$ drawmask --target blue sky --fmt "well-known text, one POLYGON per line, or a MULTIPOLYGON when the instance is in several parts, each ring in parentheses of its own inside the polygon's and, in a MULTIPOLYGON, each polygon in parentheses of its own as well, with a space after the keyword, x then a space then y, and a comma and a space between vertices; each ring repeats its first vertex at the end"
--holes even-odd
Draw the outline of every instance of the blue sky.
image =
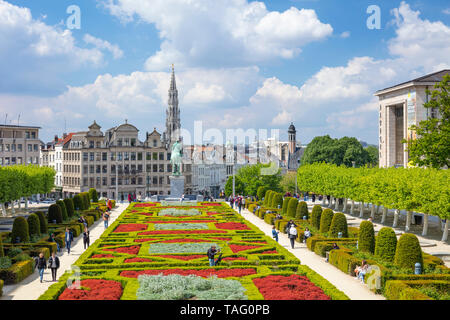
POLYGON ((318 135, 329 134, 334 137, 354 136, 375 145, 378 140, 378 115, 374 91, 450 66, 450 4, 446 1, 287 0, 273 1, 221 0, 214 1, 152 0, 57 0, 0 0, 0 118, 16 119, 21 114, 21 124, 42 125, 41 138, 45 141, 64 131, 64 118, 69 132, 84 130, 95 120, 106 129, 122 123, 126 118, 143 132, 156 129, 163 132, 171 63, 175 63, 177 76, 183 127, 192 131, 194 120, 203 120, 205 128, 279 129, 285 132, 291 121, 295 122, 300 140, 305 144, 318 135), (69 5, 78 5, 81 10, 81 30, 67 30, 65 23, 69 15, 65 12, 69 5), (381 30, 370 30, 366 27, 367 7, 375 4, 381 8, 381 30))

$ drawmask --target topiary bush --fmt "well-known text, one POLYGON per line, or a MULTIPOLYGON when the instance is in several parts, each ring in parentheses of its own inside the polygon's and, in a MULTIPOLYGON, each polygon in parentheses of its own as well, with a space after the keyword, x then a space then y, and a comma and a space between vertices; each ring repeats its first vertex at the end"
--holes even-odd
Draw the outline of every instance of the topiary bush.
POLYGON ((394 260, 394 264, 401 268, 408 268, 414 270, 416 263, 420 263, 423 269, 423 257, 422 252, 418 238, 414 234, 404 233, 399 239, 397 243, 395 256, 394 260))
POLYGON ((65 204, 63 200, 58 200, 56 203, 59 207, 60 205, 62 216, 63 221, 67 221, 68 220, 68 216, 65 204))
POLYGON ((69 218, 73 216, 74 214, 74 206, 73 199, 69 198, 63 200, 66 208, 67 214, 69 218))
POLYGON ((326 233, 329 231, 334 214, 333 210, 331 209, 326 209, 322 212, 320 220, 320 227, 319 231, 322 233, 326 233))
POLYGON ((276 208, 278 208, 278 205, 283 205, 283 198, 282 194, 278 193, 275 193, 273 196, 272 204, 271 207, 276 208))
POLYGON ((362 252, 374 253, 375 249, 375 235, 374 228, 372 222, 368 221, 362 221, 359 228, 358 243, 358 250, 362 252))
POLYGON ((40 225, 40 230, 41 234, 47 234, 48 232, 48 223, 44 212, 36 212, 36 214, 38 217, 40 225))
POLYGON ((388 227, 384 227, 380 229, 376 238, 375 252, 375 256, 376 256, 385 261, 392 262, 394 261, 396 248, 397 244, 397 238, 393 229, 388 227))
POLYGON ((73 199, 74 207, 75 210, 84 210, 84 201, 81 196, 82 195, 75 195, 73 199))
POLYGON ((60 206, 56 204, 53 204, 49 207, 48 212, 48 222, 52 224, 55 220, 56 222, 57 223, 61 223, 63 222, 63 218, 61 208, 60 206))
POLYGON ((268 201, 270 197, 271 192, 272 192, 271 190, 267 190, 264 197, 263 205, 267 205, 266 206, 268 205, 268 201))
POLYGON ((295 219, 303 219, 304 216, 306 216, 306 219, 309 219, 309 215, 308 206, 306 202, 302 201, 297 204, 295 219))
POLYGON ((85 192, 81 194, 83 199, 84 206, 83 210, 88 210, 90 206, 90 201, 89 194, 86 192, 85 192))
POLYGON ((348 229, 347 220, 344 214, 339 212, 334 214, 329 231, 329 236, 332 237, 337 238, 340 231, 341 233, 342 231, 342 237, 344 238, 348 238, 348 229))
POLYGON ((311 215, 311 223, 316 229, 320 229, 320 222, 322 211, 322 207, 319 205, 315 205, 313 208, 311 215))
POLYGON ((98 194, 96 190, 97 189, 91 188, 88 193, 89 193, 89 200, 92 200, 92 202, 98 202, 98 194))
POLYGON ((257 190, 257 196, 260 201, 264 196, 265 196, 267 188, 266 190, 266 187, 262 186, 260 186, 257 190))
POLYGON ((3 257, 4 255, 3 245, 2 241, 2 237, 0 235, 0 257, 3 257))
POLYGON ((24 243, 29 242, 29 228, 27 220, 23 217, 18 217, 14 219, 11 236, 12 241, 15 242, 17 238, 20 238, 20 242, 24 243))
POLYGON ((296 214, 296 211, 298 203, 298 199, 294 198, 290 198, 290 199, 287 206, 287 216, 294 218, 295 218, 296 214))
POLYGON ((293 198, 289 197, 285 197, 282 203, 282 216, 287 215, 287 212, 289 201, 293 198))
POLYGON ((38 236, 41 234, 40 227, 40 222, 39 218, 36 214, 32 213, 28 218, 27 221, 29 229, 29 234, 30 238, 34 236, 38 236))

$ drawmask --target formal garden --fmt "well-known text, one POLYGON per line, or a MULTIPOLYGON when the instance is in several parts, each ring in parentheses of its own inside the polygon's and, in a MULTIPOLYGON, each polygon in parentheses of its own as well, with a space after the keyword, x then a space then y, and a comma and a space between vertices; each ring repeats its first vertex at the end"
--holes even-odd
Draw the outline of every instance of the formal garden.
MULTIPOLYGON (((285 227, 291 219, 297 226, 298 235, 297 242, 303 242, 306 228, 310 229, 312 236, 306 240, 307 248, 323 258, 327 257, 329 263, 345 273, 355 277, 355 268, 362 265, 364 259, 371 267, 371 271, 365 276, 364 281, 372 291, 383 295, 389 300, 450 300, 450 268, 446 267, 442 260, 422 251, 418 239, 414 234, 406 233, 397 238, 394 229, 387 227, 383 227, 376 236, 372 222, 363 220, 359 228, 348 226, 345 214, 316 204, 310 211, 306 202, 293 198, 285 197, 280 193, 268 190, 261 202, 247 202, 246 207, 252 212, 267 223, 274 226, 281 232, 286 233, 285 227), (334 244, 338 245, 339 249, 332 250, 334 244), (277 215, 282 218, 277 219, 277 215)), ((333 184, 323 177, 308 183, 309 190, 324 191, 321 183, 328 183, 333 184)), ((299 169, 299 175, 303 175, 309 167, 299 169)), ((437 211, 425 211, 441 214, 441 209, 437 211)), ((344 181, 338 180, 340 186, 345 185, 344 181)), ((366 192, 371 189, 366 185, 366 192)), ((420 180, 415 180, 416 185, 420 180)))
POLYGON ((67 272, 38 299, 43 300, 207 300, 348 300, 347 296, 337 289, 321 276, 306 266, 301 265, 297 258, 253 225, 249 223, 224 203, 187 203, 181 204, 167 203, 132 203, 103 234, 100 238, 83 253, 75 264, 76 270, 67 272), (223 256, 219 265, 211 267, 206 253, 213 244, 220 249, 223 256), (68 280, 72 285, 67 287, 68 280))

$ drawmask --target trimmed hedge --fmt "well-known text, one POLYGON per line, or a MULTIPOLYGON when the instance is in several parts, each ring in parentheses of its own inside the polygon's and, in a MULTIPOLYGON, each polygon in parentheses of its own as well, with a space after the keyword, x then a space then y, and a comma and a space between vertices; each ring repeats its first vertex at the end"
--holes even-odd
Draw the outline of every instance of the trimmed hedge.
POLYGON ((413 234, 404 233, 399 239, 397 243, 396 251, 394 261, 395 265, 401 268, 409 268, 413 271, 415 268, 415 264, 419 263, 423 266, 423 259, 422 252, 418 238, 413 234))
POLYGON ((63 221, 62 211, 60 206, 56 204, 53 204, 49 207, 48 212, 48 221, 49 223, 53 223, 53 221, 56 221, 56 223, 62 223, 63 221))
POLYGON ((98 194, 95 188, 91 188, 88 193, 89 193, 89 199, 93 201, 91 202, 98 202, 98 194))
POLYGON ((331 209, 326 209, 322 212, 320 222, 320 228, 319 232, 322 233, 326 233, 329 231, 334 214, 333 210, 331 209))
POLYGON ((308 206, 306 202, 302 201, 300 202, 299 202, 296 209, 296 213, 295 218, 298 219, 303 219, 306 215, 306 219, 309 219, 309 215, 308 206))
POLYGON ((311 217, 311 223, 314 228, 319 229, 320 229, 320 223, 322 211, 322 207, 319 205, 315 205, 312 210, 311 217))
POLYGON ((30 238, 34 235, 35 235, 39 236, 41 234, 40 227, 40 221, 39 217, 36 214, 32 213, 34 214, 30 214, 27 220, 28 225, 29 229, 29 234, 30 238))
POLYGON ((40 211, 35 213, 38 216, 40 224, 40 230, 41 234, 47 234, 48 232, 48 222, 45 216, 45 213, 40 211))
POLYGON ((77 210, 83 210, 84 208, 84 203, 82 198, 81 195, 78 194, 73 197, 74 209, 77 210))
POLYGON ((3 290, 4 281, 2 280, 0 280, 0 297, 1 297, 3 293, 2 288, 3 290))
POLYGON ((267 197, 267 202, 266 199, 264 200, 266 201, 265 204, 266 206, 270 207, 272 206, 273 198, 275 194, 275 192, 271 190, 268 191, 269 193, 267 197))
POLYGON ((289 197, 285 197, 282 203, 282 216, 287 215, 288 206, 290 201, 293 198, 289 197))
POLYGON ((376 240, 375 251, 375 256, 385 261, 392 262, 394 261, 395 254, 397 243, 397 238, 393 229, 388 227, 384 227, 379 230, 376 240))
POLYGON ((67 198, 63 200, 66 208, 67 214, 69 218, 73 216, 74 214, 74 204, 73 199, 69 198, 67 198))
POLYGON ((15 284, 20 282, 33 273, 34 268, 33 267, 34 262, 31 258, 30 260, 22 261, 16 263, 10 267, 6 269, 0 269, 0 279, 4 280, 4 283, 8 285, 11 284, 15 284))
POLYGON ((329 231, 329 236, 337 238, 340 231, 341 233, 342 231, 342 237, 344 238, 348 238, 348 229, 347 220, 345 216, 345 214, 339 212, 334 214, 329 231))
POLYGON ((273 214, 272 214, 268 213, 270 214, 265 214, 264 219, 264 220, 267 224, 274 225, 274 220, 276 216, 273 214))
POLYGON ((4 256, 4 252, 3 247, 2 237, 0 237, 0 257, 3 257, 4 256))
POLYGON ((375 250, 375 234, 372 222, 368 221, 362 221, 360 225, 360 229, 358 239, 358 250, 361 252, 366 252, 371 253, 373 254, 375 250))
POLYGON ((266 187, 262 186, 260 186, 257 190, 257 196, 260 201, 265 195, 267 190, 266 187))
POLYGON ((85 210, 89 209, 91 201, 90 200, 89 194, 88 192, 84 192, 80 194, 83 200, 83 204, 84 204, 83 210, 85 210))
POLYGON ((280 205, 280 208, 283 204, 283 198, 282 194, 278 193, 273 194, 272 203, 271 207, 274 208, 278 208, 278 205, 280 205))
POLYGON ((62 215, 62 219, 63 221, 67 221, 68 219, 68 215, 67 210, 65 204, 63 200, 60 200, 56 201, 56 203, 59 207, 60 205, 62 215))
POLYGON ((298 199, 294 198, 290 198, 287 207, 287 216, 292 217, 290 218, 295 218, 296 214, 296 211, 298 203, 298 199))
POLYGON ((24 243, 29 242, 30 239, 29 234, 29 228, 27 220, 23 217, 18 217, 14 220, 11 234, 11 238, 14 243, 18 237, 20 238, 20 242, 24 243))
MULTIPOLYGON (((414 283, 418 284, 420 283, 417 281, 415 281, 389 280, 391 281, 387 281, 384 292, 384 296, 389 300, 433 300, 432 298, 420 292, 420 291, 409 286, 409 284, 414 284, 414 283)), ((436 283, 436 281, 420 281, 421 284, 432 284, 436 283)), ((448 285, 449 282, 442 282, 448 285)))

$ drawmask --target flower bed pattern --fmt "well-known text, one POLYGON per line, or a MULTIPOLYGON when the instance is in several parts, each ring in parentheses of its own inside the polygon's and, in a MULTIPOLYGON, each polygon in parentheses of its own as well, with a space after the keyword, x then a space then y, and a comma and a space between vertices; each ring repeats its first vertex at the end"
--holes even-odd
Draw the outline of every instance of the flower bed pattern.
MULTIPOLYGON (((65 289, 69 274, 64 274, 58 283, 51 286, 41 299, 71 299, 76 300, 113 299, 136 300, 140 284, 137 278, 141 275, 153 276, 163 283, 167 283, 164 278, 171 275, 207 277, 213 276, 239 282, 245 290, 239 297, 252 300, 269 299, 322 299, 331 298, 342 299, 347 297, 307 267, 299 265, 299 261, 285 249, 248 222, 226 205, 219 203, 203 203, 191 206, 175 206, 170 204, 153 203, 149 204, 131 204, 100 238, 83 253, 75 264, 81 271, 82 290, 65 289), (212 244, 221 249, 222 261, 218 266, 210 267, 206 252, 212 244), (274 279, 283 280, 289 279, 296 287, 283 287, 285 293, 284 297, 277 291, 271 293, 267 288, 274 284, 274 279), (110 296, 99 289, 98 283, 104 283, 103 288, 111 288, 110 296), (311 282, 308 278, 318 281, 325 293, 311 282), (296 288, 304 288, 301 293, 296 288), (299 278, 289 278, 295 275, 299 278)), ((155 296, 151 293, 142 297, 155 296)))

